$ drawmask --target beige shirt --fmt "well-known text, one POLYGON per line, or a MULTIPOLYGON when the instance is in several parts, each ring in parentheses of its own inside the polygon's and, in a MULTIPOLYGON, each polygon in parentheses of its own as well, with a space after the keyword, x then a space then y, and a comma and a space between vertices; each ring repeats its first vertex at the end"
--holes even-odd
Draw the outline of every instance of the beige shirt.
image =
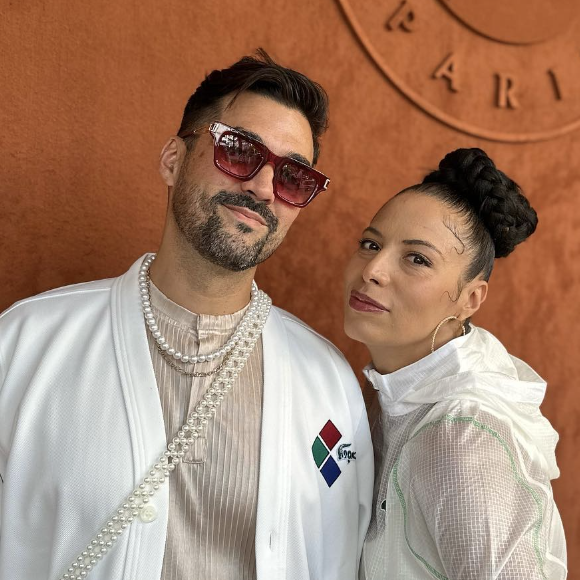
MULTIPOLYGON (((260 339, 232 390, 228 394, 207 427, 205 438, 195 446, 169 478, 169 521, 161 580, 252 580, 256 578, 255 541, 263 383, 262 343, 260 339)), ((217 316, 194 314, 174 303, 151 284, 151 302, 160 330, 170 344, 180 351, 188 354, 209 353, 223 345, 231 335, 245 313, 246 308, 231 315, 217 316)), ((186 376, 171 368, 160 353, 153 338, 148 334, 149 345, 158 386, 168 441, 172 439, 212 382, 215 375, 203 378, 186 376)), ((221 360, 191 366, 173 361, 189 371, 208 372, 220 364, 221 360)))

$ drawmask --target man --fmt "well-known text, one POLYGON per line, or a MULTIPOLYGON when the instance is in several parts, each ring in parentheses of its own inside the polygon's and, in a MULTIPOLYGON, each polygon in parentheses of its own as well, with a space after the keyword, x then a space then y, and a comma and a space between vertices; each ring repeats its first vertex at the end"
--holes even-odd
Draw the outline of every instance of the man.
POLYGON ((252 285, 255 268, 277 248, 300 210, 329 184, 325 176, 313 169, 318 157, 320 136, 326 127, 327 99, 323 89, 300 73, 280 67, 262 51, 257 58, 244 58, 226 70, 211 72, 188 101, 179 133, 163 146, 159 170, 167 186, 170 203, 159 253, 142 257, 120 278, 61 288, 18 303, 0 316, 0 506, 0 579, 196 580, 355 579, 362 545, 369 518, 373 476, 369 429, 360 391, 350 368, 335 348, 294 317, 270 305, 269 298, 252 285))

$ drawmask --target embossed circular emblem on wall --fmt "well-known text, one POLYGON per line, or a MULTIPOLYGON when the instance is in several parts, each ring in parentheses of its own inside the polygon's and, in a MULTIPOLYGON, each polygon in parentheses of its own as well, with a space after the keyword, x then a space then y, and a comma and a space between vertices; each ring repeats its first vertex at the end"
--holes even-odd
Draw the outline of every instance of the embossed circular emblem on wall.
POLYGON ((383 73, 405 96, 431 116, 465 133, 497 141, 526 142, 550 139, 580 128, 580 0, 417 0, 383 0, 379 2, 364 0, 337 0, 352 29, 368 54, 383 73))

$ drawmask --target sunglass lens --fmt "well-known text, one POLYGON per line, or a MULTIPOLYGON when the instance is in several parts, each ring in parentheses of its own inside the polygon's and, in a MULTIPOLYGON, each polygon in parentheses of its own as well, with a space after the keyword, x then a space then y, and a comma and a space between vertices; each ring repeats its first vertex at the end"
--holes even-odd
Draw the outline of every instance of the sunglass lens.
POLYGON ((304 203, 313 195, 317 188, 317 182, 311 171, 306 167, 290 163, 285 163, 280 169, 278 177, 278 194, 289 202, 300 203, 304 203))
POLYGON ((241 136, 233 133, 224 133, 220 139, 216 150, 217 160, 221 167, 232 174, 241 177, 247 177, 253 173, 260 164, 262 160, 262 154, 256 146, 241 136))

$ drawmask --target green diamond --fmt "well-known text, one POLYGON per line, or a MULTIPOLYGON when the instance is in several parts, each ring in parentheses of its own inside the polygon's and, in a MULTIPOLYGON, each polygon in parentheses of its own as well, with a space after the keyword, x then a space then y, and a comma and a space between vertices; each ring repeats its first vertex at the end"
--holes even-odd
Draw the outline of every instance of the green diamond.
POLYGON ((319 468, 329 454, 329 451, 319 437, 317 437, 312 445, 312 449, 313 457, 317 466, 319 468))

